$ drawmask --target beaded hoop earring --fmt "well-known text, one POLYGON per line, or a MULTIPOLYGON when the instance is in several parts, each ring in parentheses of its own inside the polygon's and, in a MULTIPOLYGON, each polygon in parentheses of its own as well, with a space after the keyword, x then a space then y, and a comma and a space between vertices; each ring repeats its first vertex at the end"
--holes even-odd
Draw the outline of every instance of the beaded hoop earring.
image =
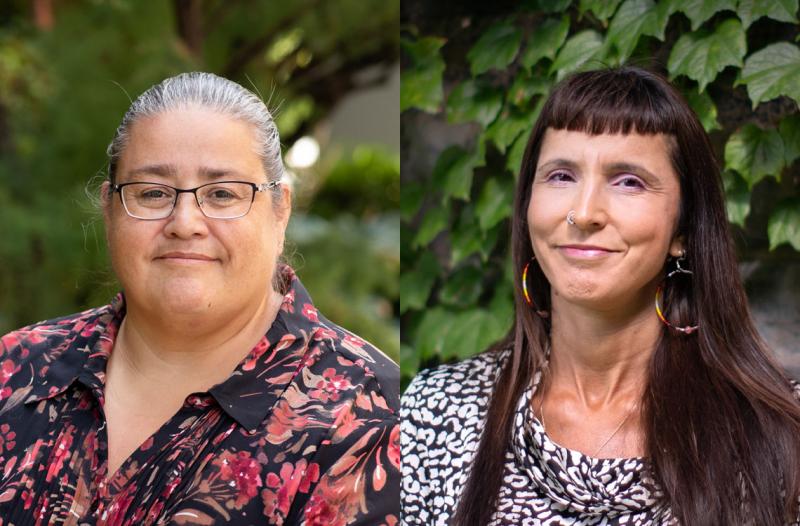
POLYGON ((655 307, 657 315, 662 322, 669 328, 687 335, 691 334, 699 328, 699 325, 689 325, 682 327, 675 326, 667 320, 663 313, 661 306, 662 295, 665 281, 676 274, 684 274, 693 275, 692 271, 682 268, 680 262, 685 259, 685 251, 682 251, 681 255, 676 261, 676 269, 669 272, 663 282, 658 286, 655 297, 655 307))
POLYGON ((527 282, 527 277, 530 264, 535 260, 535 256, 528 261, 523 269, 522 276, 522 283, 523 293, 526 301, 534 310, 541 318, 549 318, 549 312, 544 310, 540 310, 535 304, 531 298, 528 291, 527 282))

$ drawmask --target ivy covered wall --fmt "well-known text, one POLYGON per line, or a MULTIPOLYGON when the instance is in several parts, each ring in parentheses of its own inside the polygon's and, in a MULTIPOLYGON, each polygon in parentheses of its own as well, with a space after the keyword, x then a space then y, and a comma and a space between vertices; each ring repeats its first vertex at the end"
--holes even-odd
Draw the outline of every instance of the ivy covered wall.
POLYGON ((739 251, 741 268, 760 329, 792 373, 800 372, 800 247, 800 56, 797 0, 665 0, 590 1, 539 0, 508 3, 465 2, 449 3, 404 0, 402 4, 401 191, 401 363, 405 382, 420 368, 471 356, 503 336, 511 326, 513 316, 509 240, 509 221, 513 188, 528 135, 552 86, 570 72, 627 63, 639 65, 664 73, 683 92, 710 135, 723 169, 729 215, 739 251))

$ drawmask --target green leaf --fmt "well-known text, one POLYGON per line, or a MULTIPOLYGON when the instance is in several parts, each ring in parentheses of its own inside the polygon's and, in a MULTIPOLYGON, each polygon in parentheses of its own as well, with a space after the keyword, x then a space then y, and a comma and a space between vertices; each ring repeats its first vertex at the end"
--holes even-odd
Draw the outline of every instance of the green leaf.
POLYGON ((746 29, 756 20, 765 16, 782 22, 797 23, 796 15, 798 8, 798 0, 740 0, 737 11, 746 29))
POLYGON ((698 92, 694 90, 689 90, 687 94, 687 100, 689 104, 698 117, 706 132, 721 129, 721 127, 717 120, 717 108, 713 101, 706 91, 698 92))
POLYGON ((486 30, 467 54, 467 58, 470 63, 472 75, 478 75, 492 69, 503 70, 513 61, 519 50, 522 34, 510 21, 504 21, 496 24, 486 30))
POLYGON ((598 20, 604 25, 606 25, 607 21, 614 13, 619 5, 621 0, 580 0, 579 5, 579 12, 581 16, 588 11, 591 11, 598 20))
POLYGON ((783 119, 779 125, 779 131, 784 147, 784 156, 786 166, 791 165, 800 155, 800 115, 794 114, 783 119))
POLYGON ((591 60, 598 57, 601 53, 603 48, 603 41, 602 37, 598 32, 591 30, 585 30, 576 34, 569 38, 564 46, 558 53, 553 63, 550 68, 550 74, 556 73, 557 80, 560 80, 569 73, 577 70, 591 60))
POLYGON ((513 83, 508 91, 508 101, 517 106, 527 106, 536 95, 545 95, 549 93, 551 86, 550 79, 544 75, 531 75, 523 70, 516 75, 513 83))
POLYGON ((448 223, 449 209, 439 206, 434 206, 427 210, 422 220, 421 224, 411 245, 416 248, 424 246, 431 242, 439 233, 447 227, 448 223))
POLYGON ((441 153, 434 167, 432 177, 436 184, 441 187, 444 199, 451 197, 468 201, 470 197, 470 192, 474 169, 483 162, 481 148, 473 152, 468 152, 458 146, 450 146, 441 153))
POLYGON ((433 357, 441 356, 444 347, 445 337, 453 319, 453 314, 440 307, 433 307, 425 310, 416 331, 415 346, 417 352, 422 360, 428 360, 433 357))
POLYGON ((439 297, 443 304, 462 308, 474 304, 479 297, 482 291, 482 281, 483 275, 480 269, 472 265, 468 265, 453 273, 446 281, 440 292, 439 297))
POLYGON ((703 91, 707 85, 715 79, 718 73, 728 66, 742 67, 742 59, 746 52, 746 44, 745 33, 738 19, 730 19, 718 25, 714 33, 701 32, 685 34, 677 41, 670 54, 668 62, 668 69, 673 77, 683 74, 699 83, 699 90, 703 91))
POLYGON ((521 163, 528 140, 528 134, 523 134, 516 140, 510 149, 506 157, 506 167, 515 177, 519 174, 521 167, 521 163))
POLYGON ((750 198, 751 194, 747 187, 746 182, 734 172, 724 172, 723 179, 725 183, 726 207, 729 222, 743 227, 746 219, 750 212, 750 198))
POLYGON ((457 225, 452 229, 450 237, 451 247, 451 265, 456 266, 469 256, 475 253, 479 253, 483 261, 486 261, 497 242, 499 228, 497 227, 485 232, 481 230, 474 209, 469 207, 464 207, 457 225))
POLYGON ((469 79, 458 85, 450 94, 447 101, 447 118, 449 123, 461 123, 475 121, 479 123, 485 128, 496 118, 503 104, 503 92, 485 83, 469 79))
POLYGON ((401 86, 400 105, 401 111, 414 107, 430 113, 436 113, 443 99, 442 80, 445 64, 439 53, 440 48, 444 45, 446 39, 435 37, 426 37, 413 42, 402 40, 401 44, 411 60, 411 66, 404 69, 401 79, 401 86))
POLYGON ((543 21, 539 26, 534 28, 527 46, 523 52, 520 61, 525 68, 531 69, 540 59, 545 58, 552 60, 558 50, 564 42, 567 36, 569 29, 569 17, 565 15, 559 19, 549 18, 543 21))
POLYGON ((401 342, 400 351, 400 368, 404 378, 410 378, 416 375, 420 366, 420 354, 414 348, 409 345, 403 344, 401 342))
POLYGON ((566 11, 569 7, 572 1, 573 0, 533 0, 532 5, 534 10, 538 9, 546 13, 558 13, 566 11))
POLYGON ((495 177, 487 180, 477 201, 475 209, 481 230, 487 231, 496 225, 501 221, 510 216, 512 209, 513 191, 511 186, 513 181, 506 178, 495 177))
POLYGON ((800 199, 791 199, 784 202, 775 209, 769 218, 768 227, 768 233, 770 244, 770 250, 774 250, 778 246, 784 243, 789 243, 795 250, 800 251, 800 199))
POLYGON ((484 135, 485 138, 491 140, 496 146, 500 152, 504 154, 508 146, 510 146, 518 136, 532 127, 532 121, 530 118, 530 113, 525 113, 513 111, 504 111, 497 120, 489 126, 484 135))
POLYGON ((452 321, 447 332, 443 352, 445 358, 467 358, 487 349, 489 345, 497 341, 505 335, 504 327, 493 314, 485 310, 474 309, 457 314, 452 321))
POLYGON ((437 260, 433 253, 425 250, 422 254, 414 269, 408 272, 402 272, 400 279, 400 312, 403 313, 409 309, 415 309, 419 310, 424 307, 430 294, 431 289, 440 272, 440 268, 437 260))
POLYGON ((716 13, 723 10, 728 10, 736 12, 736 0, 672 0, 669 2, 673 11, 682 11, 690 19, 692 31, 696 31, 702 24, 716 13))
POLYGON ((639 40, 640 36, 645 35, 655 36, 663 40, 664 31, 669 15, 667 4, 663 3, 657 6, 652 0, 626 0, 619 9, 611 22, 607 35, 607 41, 615 45, 619 53, 619 61, 624 62, 633 52, 639 40))
POLYGON ((725 147, 725 157, 726 169, 733 169, 742 176, 750 189, 762 179, 768 176, 773 176, 779 179, 781 170, 784 166, 784 149, 782 140, 778 132, 774 129, 764 130, 752 124, 747 124, 729 138, 725 147))
POLYGON ((762 101, 770 100, 779 96, 784 95, 792 98, 800 103, 800 48, 787 42, 780 42, 768 46, 749 56, 746 61, 741 76, 735 85, 746 84, 749 97, 753 102, 753 109, 762 101))
POLYGON ((401 188, 400 199, 400 211, 401 219, 405 221, 410 221, 419 210, 422 204, 423 199, 425 196, 425 190, 424 186, 416 182, 404 182, 401 188))

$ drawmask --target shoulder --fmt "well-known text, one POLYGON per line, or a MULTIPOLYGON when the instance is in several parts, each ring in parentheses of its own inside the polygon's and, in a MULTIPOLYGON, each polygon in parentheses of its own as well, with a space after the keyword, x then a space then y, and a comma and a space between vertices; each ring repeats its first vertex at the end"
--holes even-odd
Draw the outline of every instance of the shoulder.
POLYGON ((319 320, 310 335, 311 343, 319 349, 327 351, 329 365, 335 370, 344 369, 361 376, 364 386, 372 392, 383 397, 389 409, 395 413, 399 412, 399 393, 400 373, 399 366, 382 351, 364 339, 328 320, 319 315, 319 320))
POLYGON ((49 353, 59 354, 72 346, 80 339, 87 339, 97 335, 101 332, 101 321, 103 316, 111 312, 111 306, 107 305, 102 307, 90 309, 82 312, 38 322, 16 330, 9 333, 0 338, 0 355, 5 359, 12 358, 23 359, 49 353))
POLYGON ((470 403, 484 404, 491 395, 496 377, 508 354, 507 350, 498 352, 486 352, 456 363, 443 365, 420 372, 412 381, 404 393, 402 399, 402 406, 405 411, 423 407, 444 409, 470 403))

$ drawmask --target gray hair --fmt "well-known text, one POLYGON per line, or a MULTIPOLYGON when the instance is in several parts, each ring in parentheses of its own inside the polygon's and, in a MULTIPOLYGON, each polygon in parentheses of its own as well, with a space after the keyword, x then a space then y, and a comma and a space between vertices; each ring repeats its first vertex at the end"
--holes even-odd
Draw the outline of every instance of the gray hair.
MULTIPOLYGON (((152 116, 172 110, 197 106, 211 110, 251 124, 255 127, 257 143, 256 152, 261 158, 268 182, 283 180, 284 173, 279 134, 271 113, 264 102, 252 92, 234 82, 210 73, 202 72, 191 72, 177 75, 166 79, 148 89, 135 100, 125 114, 107 149, 109 160, 108 178, 113 185, 115 181, 117 165, 119 158, 127 143, 132 124, 141 118, 152 116)), ((276 187, 277 193, 281 190, 276 187)))

